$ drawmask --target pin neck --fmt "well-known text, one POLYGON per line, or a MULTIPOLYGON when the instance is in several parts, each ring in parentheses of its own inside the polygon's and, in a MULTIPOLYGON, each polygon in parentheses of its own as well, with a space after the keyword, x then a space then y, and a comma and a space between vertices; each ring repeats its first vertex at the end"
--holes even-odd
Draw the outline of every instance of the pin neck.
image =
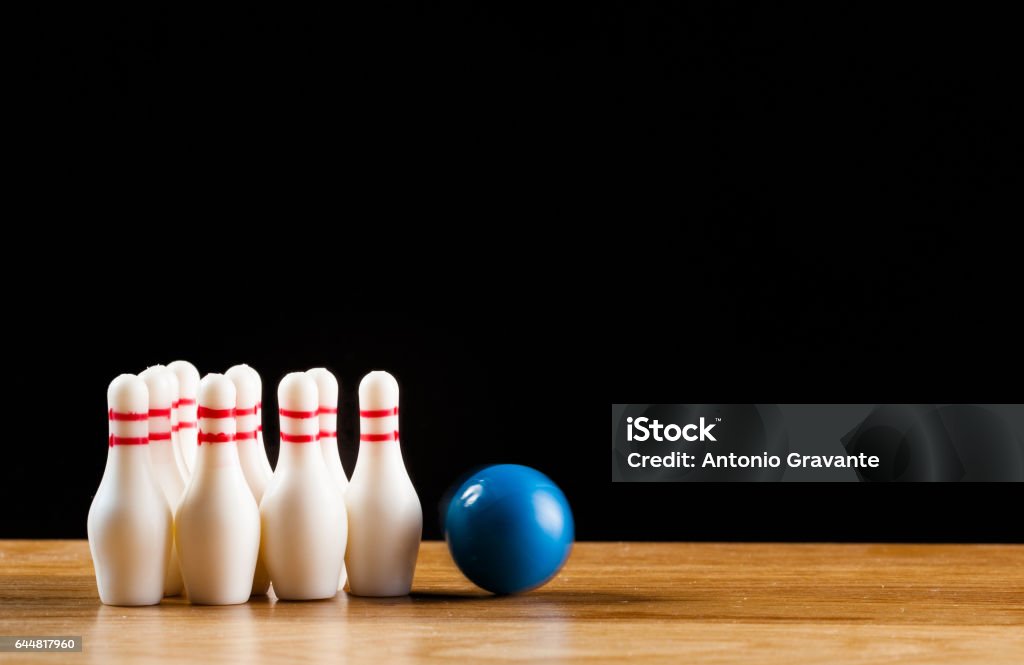
POLYGON ((185 432, 187 436, 190 436, 198 430, 198 407, 195 399, 182 398, 176 403, 177 413, 177 421, 171 430, 180 433, 185 432))
POLYGON ((294 444, 299 445, 319 442, 319 408, 314 410, 307 410, 280 408, 278 413, 281 417, 280 430, 280 436, 283 451, 285 444, 294 444))
POLYGON ((337 439, 337 419, 338 409, 334 407, 323 405, 319 406, 319 426, 318 439, 323 442, 337 439))
POLYGON ((196 419, 197 405, 197 400, 193 398, 181 398, 172 404, 172 409, 177 410, 179 416, 178 419, 182 422, 191 422, 196 419))
POLYGON ((396 405, 388 408, 369 409, 360 410, 360 441, 364 443, 371 443, 378 444, 399 441, 399 431, 398 421, 399 409, 396 405))
POLYGON ((196 416, 198 420, 198 437, 199 443, 224 443, 234 441, 236 429, 235 408, 213 408, 200 405, 197 410, 196 416))
POLYGON ((238 463, 237 449, 234 443, 236 432, 235 408, 213 408, 203 405, 199 405, 196 413, 198 420, 199 427, 196 441, 198 446, 197 458, 202 458, 217 466, 221 466, 232 462, 238 463))
POLYGON ((149 437, 150 443, 155 443, 170 442, 172 435, 172 407, 165 408, 149 409, 148 416, 149 437))
POLYGON ((235 411, 236 429, 236 434, 235 438, 236 442, 243 445, 247 442, 257 440, 258 431, 257 426, 257 414, 258 408, 255 402, 252 406, 244 407, 236 407, 235 411))
POLYGON ((111 448, 125 446, 143 446, 149 444, 149 411, 129 412, 116 411, 112 408, 108 408, 109 429, 108 438, 108 446, 111 448))

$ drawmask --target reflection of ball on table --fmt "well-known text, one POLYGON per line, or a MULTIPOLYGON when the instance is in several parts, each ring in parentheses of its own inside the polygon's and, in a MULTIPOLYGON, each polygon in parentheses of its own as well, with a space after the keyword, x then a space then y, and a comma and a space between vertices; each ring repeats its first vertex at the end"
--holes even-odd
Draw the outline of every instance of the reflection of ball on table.
POLYGON ((529 467, 505 464, 487 467, 471 475, 454 493, 447 509, 445 525, 447 543, 457 565, 468 578, 480 587, 497 594, 517 593, 537 588, 553 578, 568 558, 574 537, 574 524, 572 514, 564 494, 547 476, 529 467))

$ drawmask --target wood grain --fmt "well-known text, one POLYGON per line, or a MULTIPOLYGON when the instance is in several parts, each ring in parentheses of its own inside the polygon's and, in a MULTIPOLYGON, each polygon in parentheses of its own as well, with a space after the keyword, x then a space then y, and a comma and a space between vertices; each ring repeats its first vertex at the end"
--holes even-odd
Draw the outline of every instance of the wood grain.
POLYGON ((443 543, 424 542, 411 596, 397 599, 363 599, 342 594, 329 601, 294 603, 264 599, 233 607, 197 607, 177 598, 146 609, 101 606, 85 541, 0 541, 0 635, 83 635, 83 654, 0 654, 1 662, 159 663, 164 662, 258 663, 271 662, 475 663, 479 661, 633 663, 897 663, 1024 663, 1024 546, 952 545, 692 544, 578 543, 566 568, 550 585, 527 595, 497 598, 478 591, 455 570, 443 543))

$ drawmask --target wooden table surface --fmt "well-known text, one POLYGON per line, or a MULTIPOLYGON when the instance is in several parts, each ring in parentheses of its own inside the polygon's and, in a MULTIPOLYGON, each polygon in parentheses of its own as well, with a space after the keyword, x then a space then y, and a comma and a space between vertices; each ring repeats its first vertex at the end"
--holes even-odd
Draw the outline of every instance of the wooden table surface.
POLYGON ((367 600, 342 594, 326 602, 276 602, 266 598, 231 607, 198 607, 176 597, 151 608, 104 607, 99 601, 85 541, 0 541, 0 635, 82 635, 84 653, 44 654, 0 653, 0 662, 106 663, 180 662, 251 663, 274 662, 371 662, 379 665, 418 661, 470 665, 483 660, 522 662, 590 661, 624 665, 631 662, 772 663, 1024 663, 1024 546, 578 543, 564 571, 548 586, 523 596, 493 597, 477 590, 456 571, 442 542, 423 543, 411 597, 367 600))

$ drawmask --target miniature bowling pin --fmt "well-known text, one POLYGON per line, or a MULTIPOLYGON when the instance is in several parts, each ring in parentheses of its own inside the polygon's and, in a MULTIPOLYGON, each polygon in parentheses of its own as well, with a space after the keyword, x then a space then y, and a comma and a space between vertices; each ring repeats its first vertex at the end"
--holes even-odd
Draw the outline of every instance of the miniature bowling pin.
POLYGON ((123 373, 112 381, 108 389, 108 458, 102 479, 89 511, 87 523, 88 538, 101 602, 110 605, 151 605, 159 603, 164 595, 164 588, 172 543, 172 521, 167 501, 152 471, 148 446, 149 398, 145 382, 137 376, 123 373))
MULTIPOLYGON (((235 438, 242 470, 249 488, 258 506, 272 475, 268 464, 264 465, 266 454, 257 439, 257 405, 260 400, 261 381, 257 372, 247 365, 242 364, 231 367, 225 374, 234 384, 236 391, 236 404, 235 408, 236 428, 235 438)), ((257 561, 251 594, 256 595, 266 594, 269 588, 270 580, 261 554, 257 561)))
MULTIPOLYGON (((346 514, 344 500, 348 480, 340 459, 337 428, 339 385, 334 375, 326 368, 315 368, 306 371, 317 383, 319 402, 319 443, 331 483, 338 496, 338 504, 346 514)), ((338 589, 342 589, 347 579, 347 575, 343 564, 339 580, 338 589)))
POLYGON ((200 376, 196 367, 186 360, 178 360, 170 363, 166 366, 177 375, 179 386, 178 411, 178 440, 187 474, 194 472, 197 447, 197 393, 199 388, 200 376))
POLYGON ((197 452, 191 479, 175 515, 176 544, 185 586, 190 602, 222 605, 244 603, 250 597, 260 543, 259 511, 242 471, 234 438, 236 431, 235 413, 236 393, 233 382, 224 375, 210 374, 203 378, 199 388, 197 452))
POLYGON ((422 531, 422 510, 418 497, 406 470, 400 448, 398 426, 399 385, 391 374, 375 370, 362 379, 359 389, 360 421, 360 447, 356 465, 345 496, 348 515, 349 537, 346 559, 350 593, 362 596, 393 596, 404 595, 410 592, 422 531))
POLYGON ((277 467, 260 504, 262 527, 261 550, 278 599, 303 600, 329 598, 336 595, 347 539, 346 518, 324 463, 318 440, 319 424, 319 402, 316 382, 304 373, 297 372, 286 375, 278 387, 281 444, 277 467))
MULTIPOLYGON (((184 490, 184 482, 175 459, 171 441, 171 420, 172 406, 177 390, 177 379, 173 373, 161 364, 148 368, 139 374, 139 378, 143 379, 147 386, 149 398, 148 423, 149 455, 153 472, 163 492, 172 516, 184 490)), ((164 596, 178 596, 182 590, 182 579, 175 549, 172 547, 166 575, 164 596)))

